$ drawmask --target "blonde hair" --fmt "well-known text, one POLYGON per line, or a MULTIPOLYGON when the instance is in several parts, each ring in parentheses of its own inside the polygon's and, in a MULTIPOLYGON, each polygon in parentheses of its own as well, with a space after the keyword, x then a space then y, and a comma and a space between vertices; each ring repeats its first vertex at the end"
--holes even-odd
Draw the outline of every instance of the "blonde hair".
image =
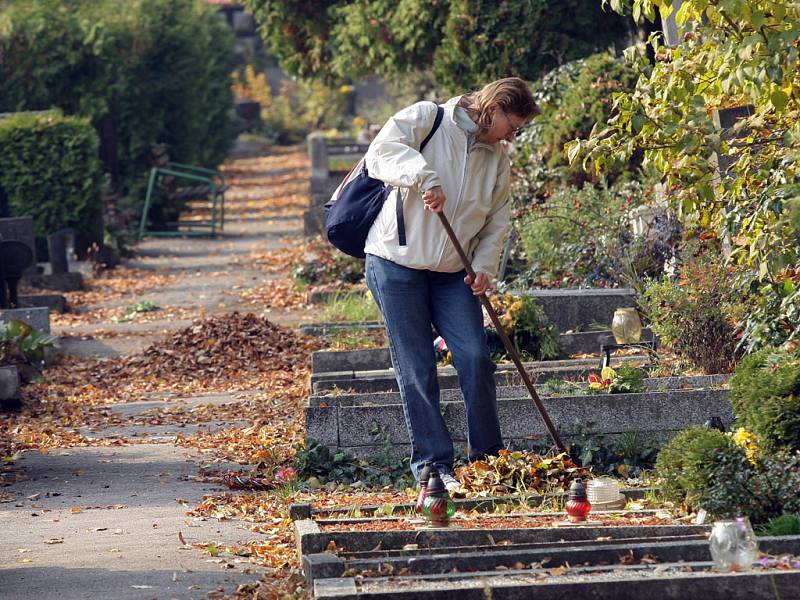
POLYGON ((515 77, 509 77, 492 82, 486 85, 480 90, 466 94, 459 100, 459 105, 466 108, 478 126, 478 133, 488 131, 491 127, 496 108, 500 108, 506 114, 510 113, 527 120, 541 113, 526 83, 522 79, 515 77))

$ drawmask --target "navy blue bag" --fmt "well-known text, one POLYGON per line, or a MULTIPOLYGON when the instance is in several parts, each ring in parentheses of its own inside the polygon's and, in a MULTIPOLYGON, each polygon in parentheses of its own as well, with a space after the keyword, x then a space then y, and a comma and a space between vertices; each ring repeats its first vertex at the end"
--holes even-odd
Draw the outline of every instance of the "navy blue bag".
MULTIPOLYGON (((365 258, 364 248, 369 231, 389 194, 393 188, 382 181, 369 176, 363 157, 351 170, 329 200, 325 205, 325 234, 331 244, 346 254, 359 258, 365 258)), ((402 201, 397 202, 398 233, 400 246, 406 246, 402 201)), ((422 142, 420 148, 420 153, 439 127, 443 116, 443 109, 437 105, 437 112, 432 129, 422 142)))

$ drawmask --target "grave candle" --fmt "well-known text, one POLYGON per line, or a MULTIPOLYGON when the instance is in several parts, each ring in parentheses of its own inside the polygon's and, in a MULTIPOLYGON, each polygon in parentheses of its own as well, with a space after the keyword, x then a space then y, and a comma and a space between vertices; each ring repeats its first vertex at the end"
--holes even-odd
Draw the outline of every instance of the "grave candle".
POLYGON ((429 463, 425 463, 419 475, 419 492, 416 504, 416 509, 418 514, 422 514, 424 500, 427 494, 428 482, 431 472, 431 466, 429 463))
POLYGON ((586 490, 582 482, 581 478, 576 478, 570 488, 569 495, 569 499, 565 507, 567 513, 570 521, 575 522, 581 522, 585 521, 591 509, 591 505, 588 500, 586 490))
POLYGON ((427 493, 423 503, 422 512, 430 527, 445 527, 449 525, 449 520, 455 511, 455 506, 446 489, 437 471, 432 468, 427 488, 427 493))

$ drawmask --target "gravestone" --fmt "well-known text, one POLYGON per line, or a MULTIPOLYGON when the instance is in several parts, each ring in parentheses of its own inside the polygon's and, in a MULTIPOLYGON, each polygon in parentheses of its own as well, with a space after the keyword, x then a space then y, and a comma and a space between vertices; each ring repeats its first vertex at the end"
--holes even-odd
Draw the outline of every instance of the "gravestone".
POLYGON ((16 240, 0 240, 0 309, 18 308, 18 300, 17 285, 25 270, 34 262, 33 250, 23 242, 16 240))
POLYGON ((677 46, 680 42, 681 31, 676 21, 676 15, 678 11, 683 3, 683 0, 672 0, 672 11, 668 17, 664 20, 663 25, 664 40, 666 45, 672 47, 677 46))
POLYGON ((17 240, 22 242, 29 247, 34 257, 32 264, 27 267, 24 272, 26 275, 36 273, 36 265, 35 258, 36 254, 35 247, 35 239, 33 225, 33 217, 29 216, 0 218, 0 239, 5 240, 17 240))
MULTIPOLYGON (((714 110, 712 116, 715 126, 719 130, 721 140, 728 140, 745 137, 749 134, 748 130, 744 128, 737 131, 732 131, 737 122, 753 115, 755 109, 753 105, 743 105, 722 109, 714 110)), ((732 177, 731 168, 736 161, 736 157, 729 155, 721 155, 718 150, 715 154, 717 161, 717 178, 721 180, 732 177)))
POLYGON ((74 232, 68 229, 65 229, 48 236, 47 241, 52 274, 69 273, 68 256, 70 252, 69 248, 73 246, 74 232))
POLYGON ((346 175, 348 171, 330 170, 331 160, 344 159, 354 162, 364 155, 369 147, 369 143, 360 143, 354 140, 346 138, 329 139, 319 132, 314 132, 307 137, 307 150, 311 161, 309 210, 304 213, 304 235, 308 237, 317 235, 324 232, 324 206, 346 175))
POLYGON ((0 366, 0 409, 5 410, 13 410, 20 407, 20 381, 18 371, 16 366, 0 366))

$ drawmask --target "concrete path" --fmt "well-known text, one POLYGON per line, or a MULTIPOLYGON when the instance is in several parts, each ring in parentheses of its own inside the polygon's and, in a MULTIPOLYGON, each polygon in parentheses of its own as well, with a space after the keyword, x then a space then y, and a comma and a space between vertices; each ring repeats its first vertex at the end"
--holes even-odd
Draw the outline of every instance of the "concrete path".
MULTIPOLYGON (((226 492, 218 484, 203 482, 203 468, 224 469, 238 466, 214 463, 204 453, 175 445, 175 435, 247 424, 242 422, 192 422, 148 424, 147 418, 167 409, 247 401, 248 393, 230 393, 174 397, 156 396, 109 407, 122 421, 105 428, 87 427, 80 432, 107 445, 58 449, 45 453, 26 451, 13 464, 14 473, 24 479, 0 491, 0 598, 22 600, 207 598, 233 594, 240 584, 254 583, 267 569, 226 552, 216 557, 191 544, 243 545, 259 537, 238 522, 186 515, 208 495, 226 492), (125 419, 136 419, 136 424, 126 424, 125 419)), ((301 234, 301 216, 270 215, 268 211, 248 212, 253 199, 270 195, 272 175, 285 179, 294 175, 301 199, 308 168, 294 151, 291 168, 282 167, 280 155, 270 162, 276 166, 268 172, 255 170, 246 154, 227 166, 236 170, 238 183, 227 193, 225 233, 217 239, 146 239, 138 248, 138 257, 125 265, 168 275, 168 283, 134 298, 170 308, 142 323, 86 322, 55 324, 53 334, 68 337, 61 343, 63 353, 87 357, 112 357, 136 353, 166 334, 191 324, 192 317, 230 312, 259 312, 241 298, 241 290, 262 286, 271 276, 249 264, 251 253, 277 248, 301 234)), ((289 326, 311 318, 302 311, 270 311, 269 320, 289 326)), ((87 310, 123 308, 135 299, 122 298, 89 306, 87 310)))

